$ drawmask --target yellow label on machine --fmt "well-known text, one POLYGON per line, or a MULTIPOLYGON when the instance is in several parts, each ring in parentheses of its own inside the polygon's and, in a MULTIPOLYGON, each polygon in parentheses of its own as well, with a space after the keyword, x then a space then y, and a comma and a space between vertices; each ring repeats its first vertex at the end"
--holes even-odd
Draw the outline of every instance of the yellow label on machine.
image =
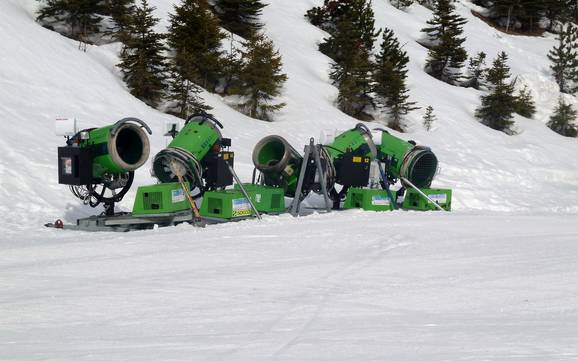
POLYGON ((353 156, 355 157, 352 157, 352 162, 355 163, 361 163, 362 161, 362 157, 357 156, 353 156))

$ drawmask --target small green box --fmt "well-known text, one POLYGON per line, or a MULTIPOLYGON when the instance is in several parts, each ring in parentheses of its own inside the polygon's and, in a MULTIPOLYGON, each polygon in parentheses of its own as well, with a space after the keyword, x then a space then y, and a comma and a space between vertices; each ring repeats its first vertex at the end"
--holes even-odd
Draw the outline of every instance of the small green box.
POLYGON ((343 207, 344 209, 361 208, 367 211, 389 211, 395 209, 386 191, 381 189, 351 188, 350 188, 347 193, 345 202, 343 207))
MULTIPOLYGON (((283 213, 285 210, 285 200, 284 189, 276 187, 267 186, 249 183, 245 184, 242 184, 254 204, 259 213, 283 213)), ((235 189, 240 190, 239 184, 235 184, 235 189)))
MULTIPOLYGON (((404 200, 402 206, 403 209, 410 210, 419 210, 421 211, 438 210, 435 206, 416 191, 409 187, 406 191, 404 200)), ((433 189, 425 188, 427 189, 419 189, 434 201, 446 211, 451 211, 452 189, 433 189)))
POLYGON ((182 211, 190 209, 190 205, 180 184, 181 183, 162 183, 157 185, 142 186, 138 188, 136 198, 133 207, 133 215, 152 215, 163 214, 182 211))
POLYGON ((252 209, 248 200, 241 191, 233 190, 222 190, 220 191, 208 191, 204 193, 203 199, 200 210, 200 214, 204 217, 208 217, 228 219, 251 216, 253 213, 252 209))

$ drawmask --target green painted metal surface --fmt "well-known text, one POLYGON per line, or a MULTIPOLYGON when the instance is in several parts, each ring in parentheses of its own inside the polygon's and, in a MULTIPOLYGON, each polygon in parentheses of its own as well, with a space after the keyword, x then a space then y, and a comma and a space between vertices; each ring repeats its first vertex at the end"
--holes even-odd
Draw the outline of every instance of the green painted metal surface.
POLYGON ((180 148, 185 150, 192 154, 199 161, 204 158, 214 145, 221 138, 221 134, 213 124, 207 121, 202 123, 201 122, 193 121, 184 126, 183 128, 171 142, 167 147, 176 148, 180 148))
POLYGON ((191 208, 184 191, 179 183, 162 183, 159 184, 138 187, 136 198, 133 207, 132 215, 142 215, 163 214, 176 212, 190 209, 191 208))
MULTIPOLYGON (((410 188, 406 190, 405 197, 402 206, 403 209, 410 210, 426 211, 433 210, 438 210, 435 206, 415 190, 410 188)), ((433 189, 425 188, 420 190, 447 211, 451 211, 452 193, 452 189, 433 189)))
POLYGON ((360 208, 369 211, 390 211, 395 209, 388 196, 387 191, 379 189, 355 188, 350 188, 347 193, 343 208, 345 209, 360 208))
MULTIPOLYGON (((256 208, 261 213, 281 213, 285 212, 285 193, 282 188, 248 183, 243 185, 256 208)), ((236 190, 240 189, 239 185, 235 185, 236 190)))
POLYGON ((204 193, 203 199, 200 210, 201 216, 215 218, 230 219, 250 216, 254 214, 252 210, 249 202, 244 196, 241 191, 235 190, 223 190, 221 191, 209 191, 204 193))
POLYGON ((333 162, 344 153, 351 152, 355 153, 356 155, 369 157, 373 159, 375 155, 372 154, 371 147, 368 146, 368 135, 362 130, 358 128, 354 128, 344 132, 337 136, 331 144, 323 146, 333 162))

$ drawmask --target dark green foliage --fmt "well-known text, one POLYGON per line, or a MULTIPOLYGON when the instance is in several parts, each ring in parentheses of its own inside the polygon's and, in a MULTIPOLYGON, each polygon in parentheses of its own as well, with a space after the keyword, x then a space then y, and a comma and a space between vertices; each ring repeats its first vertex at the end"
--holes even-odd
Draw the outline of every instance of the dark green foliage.
POLYGON ((371 72, 373 66, 369 60, 369 55, 365 49, 359 48, 347 64, 340 64, 334 63, 332 67, 332 74, 340 73, 340 81, 337 83, 339 92, 337 101, 339 109, 345 113, 357 119, 368 121, 374 119, 367 111, 376 107, 371 96, 372 86, 371 72))
POLYGON ((58 29, 60 33, 71 38, 78 40, 86 41, 89 36, 98 32, 101 18, 98 14, 102 14, 104 10, 102 1, 88 0, 46 0, 44 5, 39 10, 37 19, 45 25, 56 28, 63 24, 67 29, 58 29))
POLYGON ((234 46, 233 36, 231 36, 229 50, 225 56, 223 56, 221 61, 222 67, 222 75, 221 82, 217 90, 217 92, 224 95, 228 95, 240 92, 241 83, 239 78, 242 71, 243 64, 242 53, 234 46))
POLYGON ((380 52, 376 57, 375 62, 375 69, 373 73, 373 79, 374 83, 373 90, 375 94, 377 103, 387 110, 389 117, 388 126, 393 129, 400 131, 404 131, 404 118, 410 111, 415 110, 415 102, 410 102, 409 97, 408 90, 406 85, 407 71, 406 67, 409 60, 406 52, 402 50, 393 30, 385 28, 383 32, 383 39, 380 52))
POLYGON ((509 30, 514 30, 531 32, 537 30, 539 27, 539 21, 541 16, 545 15, 546 7, 546 1, 542 0, 494 0, 490 10, 491 17, 497 20, 499 24, 505 27, 509 30))
POLYGON ((474 57, 469 59, 469 64, 467 70, 466 80, 463 86, 470 87, 475 89, 480 90, 483 85, 485 76, 487 72, 486 63, 486 55, 484 52, 480 52, 474 57))
POLYGON ((578 90, 578 27, 570 24, 568 24, 558 35, 558 45, 551 49, 547 56, 551 63, 550 67, 561 92, 572 94, 578 90))
POLYGON ((520 115, 527 118, 532 118, 536 111, 535 103, 533 99, 532 94, 528 87, 524 86, 520 91, 520 92, 516 98, 515 105, 515 112, 520 115))
POLYGON ((461 37, 466 20, 455 13, 455 8, 450 0, 438 0, 433 14, 433 18, 427 22, 429 26, 421 30, 427 34, 429 47, 428 57, 426 63, 426 72, 436 78, 453 85, 461 76, 460 70, 468 57, 467 53, 463 46, 465 38, 461 37))
POLYGON ((390 0, 391 5, 397 8, 398 9, 404 9, 412 5, 414 1, 415 0, 390 0))
POLYGON ((313 24, 328 32, 331 36, 325 39, 319 46, 320 51, 337 61, 336 57, 339 52, 340 42, 336 38, 344 35, 339 33, 339 24, 345 22, 351 24, 347 38, 356 39, 357 47, 361 46, 365 47, 366 51, 371 52, 373 48, 375 39, 379 36, 379 31, 375 31, 375 25, 374 14, 372 9, 371 0, 325 0, 324 6, 311 9, 306 15, 313 24))
POLYGON ((430 131, 432 127, 433 122, 437 119, 433 111, 434 110, 432 106, 431 105, 426 108, 425 116, 424 114, 423 121, 423 126, 426 131, 430 131))
POLYGON ((489 69, 487 78, 492 93, 481 97, 481 106, 477 108, 475 116, 480 119, 482 123, 494 129, 502 131, 508 134, 512 133, 510 128, 513 123, 512 116, 516 109, 516 97, 513 95, 515 86, 507 81, 510 77, 509 67, 507 65, 507 54, 503 52, 494 60, 492 68, 489 69))
POLYGON ((244 62, 239 78, 241 85, 239 93, 244 98, 244 102, 238 105, 243 112, 251 117, 263 120, 272 121, 271 113, 279 110, 285 106, 285 103, 270 104, 276 96, 280 95, 282 86, 287 79, 286 75, 282 73, 282 60, 279 52, 275 50, 272 41, 266 38, 263 34, 257 33, 246 42, 246 50, 242 53, 244 62))
POLYGON ((262 26, 258 19, 261 14, 262 10, 266 5, 259 0, 216 0, 213 7, 215 13, 219 19, 222 27, 244 38, 248 38, 254 33, 259 30, 262 26))
POLYGON ((124 42, 125 31, 129 26, 135 11, 135 7, 134 0, 105 0, 103 7, 105 14, 111 17, 114 22, 113 26, 109 27, 108 32, 112 34, 117 40, 124 42))
POLYGON ((221 66, 220 62, 221 58, 220 41, 224 38, 224 34, 219 30, 218 21, 212 13, 206 0, 183 0, 180 5, 174 7, 174 14, 170 14, 170 24, 168 38, 168 43, 175 54, 175 70, 182 69, 191 69, 184 74, 185 79, 192 81, 211 91, 217 84, 220 76, 221 66))
POLYGON ((558 104, 549 120, 547 124, 549 128, 561 135, 569 137, 578 137, 578 128, 576 124, 577 115, 578 115, 577 111, 573 109, 572 105, 567 103, 560 97, 558 104))
POLYGON ((436 0, 416 0, 417 3, 431 10, 433 10, 435 7, 436 0))
POLYGON ((140 6, 135 9, 134 14, 126 24, 123 49, 121 53, 121 62, 119 66, 122 71, 124 80, 133 95, 147 104, 154 107, 158 105, 164 91, 163 79, 164 81, 165 61, 163 55, 164 47, 162 42, 163 35, 155 33, 153 28, 160 21, 152 15, 154 8, 151 8, 146 0, 140 0, 140 6))
MULTIPOLYGON (((196 71, 189 65, 193 62, 189 59, 181 59, 175 58, 171 61, 168 94, 168 98, 171 102, 167 105, 167 113, 172 114, 180 118, 185 119, 190 115, 208 111, 213 108, 204 104, 202 99, 199 95, 202 91, 201 87, 194 83, 191 79, 196 77, 194 73, 196 71)), ((186 57, 191 56, 187 53, 182 53, 176 57, 186 57)))

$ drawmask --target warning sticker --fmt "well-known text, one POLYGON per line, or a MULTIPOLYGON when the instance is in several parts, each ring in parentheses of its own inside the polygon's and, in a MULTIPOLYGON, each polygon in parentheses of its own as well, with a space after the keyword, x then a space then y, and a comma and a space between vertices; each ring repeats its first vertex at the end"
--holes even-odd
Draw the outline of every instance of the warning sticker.
POLYGON ((176 189, 171 191, 171 195, 172 203, 179 203, 185 201, 185 195, 183 189, 176 189))
POLYGON ((429 194, 428 196, 434 201, 439 204, 443 204, 447 203, 447 194, 443 193, 439 193, 441 194, 429 194))
POLYGON ((390 201, 388 197, 383 195, 372 195, 372 205, 377 206, 386 206, 390 205, 390 201))
POLYGON ((233 199, 232 202, 232 216, 235 217, 250 216, 252 212, 251 211, 251 207, 249 201, 245 198, 239 198, 237 199, 233 199))
POLYGON ((64 169, 64 173, 67 175, 72 175, 72 158, 66 157, 67 158, 62 158, 63 167, 64 169))

